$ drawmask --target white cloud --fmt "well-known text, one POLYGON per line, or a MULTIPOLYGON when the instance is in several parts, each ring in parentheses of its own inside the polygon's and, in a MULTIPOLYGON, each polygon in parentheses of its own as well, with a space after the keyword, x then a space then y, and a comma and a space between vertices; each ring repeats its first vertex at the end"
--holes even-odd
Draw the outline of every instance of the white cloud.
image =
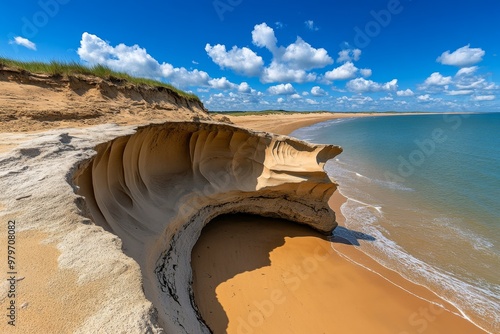
POLYGON ((355 67, 352 62, 347 62, 342 65, 332 70, 325 73, 325 78, 329 80, 345 80, 350 79, 356 76, 357 71, 358 73, 358 68, 355 67))
POLYGON ((297 40, 293 43, 286 47, 285 51, 283 55, 280 59, 288 64, 291 68, 298 69, 307 70, 315 68, 322 68, 328 65, 333 63, 333 59, 329 56, 327 52, 324 48, 316 49, 299 37, 297 37, 297 40))
POLYGON ((441 99, 439 98, 433 98, 428 94, 424 94, 426 95, 421 95, 417 97, 417 100, 420 102, 426 102, 441 101, 441 99))
POLYGON ((351 97, 343 96, 336 99, 338 104, 339 103, 354 102, 354 103, 363 105, 369 102, 373 102, 373 100, 371 97, 363 96, 355 96, 351 97))
POLYGON ((91 65, 101 64, 107 66, 116 71, 123 72, 136 76, 158 79, 166 79, 176 86, 182 87, 191 86, 207 86, 210 78, 206 72, 197 70, 190 71, 184 68, 174 68, 171 64, 165 63, 160 63, 147 53, 146 49, 139 47, 138 45, 128 46, 124 44, 120 44, 114 47, 97 36, 84 32, 81 38, 80 47, 77 51, 80 58, 91 65))
POLYGON ((284 99, 280 97, 280 98, 277 99, 277 102, 281 104, 282 103, 284 102, 284 99))
POLYGON ((261 77, 261 81, 264 83, 283 82, 298 82, 296 83, 310 82, 316 80, 316 75, 312 73, 308 73, 304 70, 294 69, 288 67, 284 64, 273 61, 269 67, 265 68, 261 77))
POLYGON ((316 101, 311 99, 306 99, 305 102, 312 105, 316 105, 320 103, 316 101))
POLYGON ((413 96, 414 94, 414 92, 410 89, 405 89, 407 90, 401 90, 396 92, 397 96, 404 97, 413 96))
POLYGON ((277 47, 277 39, 275 35, 274 30, 265 23, 262 23, 254 26, 252 33, 252 41, 255 46, 267 48, 272 54, 273 58, 270 65, 262 70, 261 79, 262 83, 283 82, 293 82, 302 83, 316 80, 317 75, 313 73, 309 73, 306 71, 316 68, 322 68, 333 63, 333 60, 324 48, 315 48, 298 36, 296 41, 286 47, 281 46, 277 47))
POLYGON ((27 48, 33 50, 37 50, 36 44, 29 40, 25 38, 18 36, 17 36, 13 38, 15 39, 10 41, 9 40, 9 44, 16 44, 27 48))
POLYGON ((290 98, 295 99, 300 99, 303 97, 296 93, 292 95, 291 94, 290 98))
POLYGON ((398 87, 397 83, 398 79, 394 79, 386 83, 380 84, 382 83, 377 83, 371 80, 367 80, 363 78, 358 78, 350 81, 345 85, 350 91, 358 93, 372 92, 389 91, 396 91, 398 87))
POLYGON ((313 20, 308 20, 304 22, 305 25, 307 29, 311 30, 312 31, 317 31, 320 29, 315 25, 313 20))
POLYGON ((254 30, 252 32, 252 38, 253 44, 259 47, 265 47, 272 52, 276 50, 277 40, 274 33, 274 30, 265 23, 254 26, 254 30))
POLYGON ((341 62, 358 61, 360 58, 362 51, 359 49, 344 49, 346 50, 342 50, 338 53, 339 57, 338 56, 337 62, 341 62))
POLYGON ((475 91, 471 90, 449 90, 451 91, 446 91, 446 94, 451 96, 464 95, 469 95, 473 93, 475 91))
POLYGON ((232 83, 225 77, 221 77, 223 78, 213 79, 209 80, 208 82, 211 87, 217 89, 225 90, 229 89, 233 89, 237 87, 237 85, 233 83, 232 83))
POLYGON ((279 21, 275 22, 276 29, 283 29, 285 27, 284 23, 283 23, 279 21))
POLYGON ((462 68, 457 71, 456 76, 465 76, 474 74, 478 69, 478 66, 473 66, 471 67, 466 67, 462 68))
POLYGON ((250 76, 259 75, 264 64, 263 59, 250 49, 245 47, 241 48, 234 46, 230 51, 226 51, 225 45, 218 44, 213 46, 206 43, 205 50, 212 60, 222 68, 228 68, 238 73, 250 76))
POLYGON ((252 92, 252 90, 248 83, 246 82, 242 82, 238 87, 238 91, 241 93, 245 93, 247 94, 252 92))
POLYGON ((496 98, 495 95, 479 95, 472 97, 473 102, 474 101, 491 101, 495 99, 496 98))
POLYGON ((269 87, 268 90, 269 93, 273 95, 291 95, 295 93, 297 93, 296 92, 293 86, 289 83, 285 84, 281 84, 269 87))
POLYGON ((388 96, 380 98, 380 101, 392 101, 395 99, 391 96, 388 96))
POLYGON ((425 86, 443 86, 448 85, 452 83, 452 79, 450 76, 446 77, 445 77, 438 72, 435 72, 431 74, 431 76, 426 79, 424 83, 425 86))
POLYGON ((327 95, 326 91, 325 91, 318 86, 314 86, 311 90, 311 94, 314 96, 323 96, 327 95))
POLYGON ((308 96, 309 94, 309 92, 305 91, 303 92, 302 93, 303 96, 308 96))
POLYGON ((461 82, 456 84, 456 87, 462 90, 473 89, 479 89, 487 85, 486 79, 483 78, 473 77, 472 80, 464 81, 461 82))
POLYGON ((482 57, 485 55, 485 51, 480 48, 470 48, 470 44, 450 53, 450 50, 444 52, 441 56, 437 58, 437 61, 445 65, 451 65, 460 67, 464 67, 472 65, 482 61, 482 57))
POLYGON ((361 75, 365 77, 366 78, 371 76, 372 74, 372 70, 370 69, 360 69, 360 71, 361 75))

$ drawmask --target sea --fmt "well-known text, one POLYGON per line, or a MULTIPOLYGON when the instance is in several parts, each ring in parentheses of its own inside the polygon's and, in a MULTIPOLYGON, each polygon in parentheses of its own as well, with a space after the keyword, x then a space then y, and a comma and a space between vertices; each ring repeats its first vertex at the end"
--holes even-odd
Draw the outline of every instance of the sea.
POLYGON ((482 113, 478 114, 445 114, 398 116, 383 116, 335 119, 297 130, 290 135, 308 142, 339 145, 344 149, 343 153, 325 165, 325 170, 339 185, 340 192, 348 199, 341 208, 348 234, 360 232, 371 237, 360 240, 360 249, 381 264, 400 273, 404 278, 428 288, 457 307, 464 317, 491 333, 500 333, 500 113, 482 113))

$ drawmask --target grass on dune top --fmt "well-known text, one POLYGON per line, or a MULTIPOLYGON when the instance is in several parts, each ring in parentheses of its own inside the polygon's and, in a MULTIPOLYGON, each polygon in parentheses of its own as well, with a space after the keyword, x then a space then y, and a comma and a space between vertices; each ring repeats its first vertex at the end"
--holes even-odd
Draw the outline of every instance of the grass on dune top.
POLYGON ((31 73, 41 74, 45 74, 53 76, 66 76, 78 74, 87 75, 91 75, 105 79, 117 79, 124 80, 132 84, 149 86, 152 87, 161 87, 169 89, 177 93, 181 96, 193 101, 199 101, 199 98, 193 94, 185 92, 169 84, 160 81, 144 78, 134 77, 125 73, 114 71, 107 67, 102 65, 87 67, 75 62, 61 62, 53 61, 48 63, 44 62, 30 61, 18 61, 0 57, 0 67, 6 67, 24 70, 31 73))

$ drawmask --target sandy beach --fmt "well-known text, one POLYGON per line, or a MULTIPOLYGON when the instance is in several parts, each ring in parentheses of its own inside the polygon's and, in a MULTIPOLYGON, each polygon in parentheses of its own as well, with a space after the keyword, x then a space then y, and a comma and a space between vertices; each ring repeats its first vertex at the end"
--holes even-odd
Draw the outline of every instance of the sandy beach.
MULTIPOLYGON (((227 121, 221 116, 207 113, 202 104, 176 99, 168 92, 112 85, 103 91, 101 80, 82 78, 77 83, 89 86, 85 94, 78 95, 78 89, 51 77, 36 78, 36 85, 19 86, 16 82, 34 81, 29 75, 15 72, 0 82, 7 98, 0 102, 3 106, 0 126, 2 165, 0 216, 5 222, 15 220, 18 227, 15 284, 0 284, 0 305, 6 309, 13 299, 8 295, 12 285, 19 289, 16 301, 16 333, 56 333, 123 332, 138 333, 209 332, 191 308, 196 304, 206 324, 216 333, 432 333, 455 332, 478 333, 482 331, 460 316, 457 309, 428 290, 405 280, 396 273, 382 267, 344 239, 337 238, 332 241, 308 227, 286 221, 242 214, 219 217, 205 228, 190 257, 183 245, 197 240, 189 234, 183 242, 163 244, 166 233, 165 212, 176 213, 176 206, 155 216, 159 224, 148 225, 154 219, 130 220, 130 226, 123 225, 128 217, 142 218, 158 209, 150 200, 167 194, 166 206, 179 199, 178 192, 166 192, 185 170, 200 169, 194 183, 180 183, 177 188, 187 192, 207 181, 202 190, 222 190, 213 194, 216 209, 221 200, 236 208, 225 212, 274 212, 279 216, 304 222, 326 232, 334 226, 324 195, 336 187, 322 171, 322 161, 339 153, 339 147, 307 144, 286 138, 229 127, 216 121, 227 121), (94 156, 99 143, 106 143, 121 136, 108 166, 104 163, 100 175, 95 168, 90 177, 98 177, 86 199, 92 201, 92 194, 100 192, 100 210, 109 205, 107 221, 99 223, 99 212, 90 220, 89 209, 71 181, 78 164, 94 156), (148 186, 135 187, 130 176, 127 183, 113 179, 118 166, 138 166, 143 169, 132 173, 152 182, 148 186), (145 127, 144 143, 133 141, 126 156, 120 148, 137 125, 175 121, 162 130, 158 125, 145 127), (234 170, 233 166, 248 166, 247 161, 255 163, 247 173, 236 173, 233 183, 218 185, 216 170, 234 170), (165 262, 165 267, 158 267, 159 256, 166 249, 179 251, 180 265, 165 262), (190 150, 180 145, 190 141, 200 154, 192 167, 189 159, 181 156, 190 150), (152 152, 156 143, 166 143, 164 147, 148 158, 141 153, 139 164, 129 152, 152 152), (169 149, 179 164, 158 160, 158 154, 169 149), (226 164, 209 165, 222 153, 226 155, 226 164), (192 259, 194 302, 191 295, 189 259, 192 259), (183 137, 154 139, 178 131, 183 137), (250 204, 241 211, 236 205, 245 199, 250 204), (158 172, 166 182, 157 188, 158 172), (266 193, 266 184, 281 185, 266 193), (25 88, 36 98, 26 101, 25 88), (107 224, 117 217, 113 231, 107 224), (159 282, 170 288, 157 291, 159 282), (120 214, 122 208, 139 212, 120 214), (275 203, 280 203, 280 212, 273 211, 275 203), (131 199, 145 190, 145 196, 131 199), (50 111, 44 109, 48 98, 50 111), (112 186, 98 188, 104 183, 112 186)), ((299 128, 335 118, 395 115, 391 113, 292 113, 288 114, 229 116, 234 126, 286 135, 299 128)), ((344 228, 340 209, 343 199, 336 191, 328 205, 337 213, 338 229, 344 228)), ((204 193, 191 207, 195 215, 208 206, 211 196, 204 193)), ((12 332, 5 322, 0 325, 0 332, 12 332)), ((5 223, 0 229, 0 234, 6 236, 8 232, 5 223)), ((6 259, 8 248, 2 248, 0 254, 6 259)))
MULTIPOLYGON (((384 333, 408 334, 413 333, 443 333, 447 332, 484 333, 481 329, 462 317, 459 310, 426 288, 405 280, 399 274, 380 265, 346 240, 338 237, 331 241, 309 228, 281 220, 241 215, 220 217, 207 226, 192 253, 195 298, 202 315, 214 333, 384 333)), ((272 131, 287 134, 297 128, 337 117, 352 117, 352 115, 323 114, 319 115, 277 116, 266 116, 230 117, 235 124, 258 130, 272 131)), ((336 213, 340 229, 344 228, 340 208, 345 199, 337 191, 328 203, 336 213)), ((358 114, 357 117, 369 116, 374 114, 358 114)))

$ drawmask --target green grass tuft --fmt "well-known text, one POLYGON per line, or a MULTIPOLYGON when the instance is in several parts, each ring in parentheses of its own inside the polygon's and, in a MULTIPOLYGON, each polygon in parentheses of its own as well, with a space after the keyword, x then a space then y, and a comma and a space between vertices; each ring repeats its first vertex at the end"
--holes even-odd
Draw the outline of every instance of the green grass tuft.
POLYGON ((39 74, 45 74, 56 77, 59 76, 67 76, 79 74, 86 75, 92 75, 103 79, 112 80, 114 79, 123 80, 132 84, 166 88, 175 92, 186 99, 193 101, 200 101, 196 95, 185 92, 169 84, 159 81, 151 79, 135 77, 122 72, 116 72, 105 66, 99 65, 88 67, 75 62, 64 62, 52 61, 49 63, 32 61, 30 62, 13 60, 0 57, 0 67, 8 67, 27 71, 27 72, 39 74))

